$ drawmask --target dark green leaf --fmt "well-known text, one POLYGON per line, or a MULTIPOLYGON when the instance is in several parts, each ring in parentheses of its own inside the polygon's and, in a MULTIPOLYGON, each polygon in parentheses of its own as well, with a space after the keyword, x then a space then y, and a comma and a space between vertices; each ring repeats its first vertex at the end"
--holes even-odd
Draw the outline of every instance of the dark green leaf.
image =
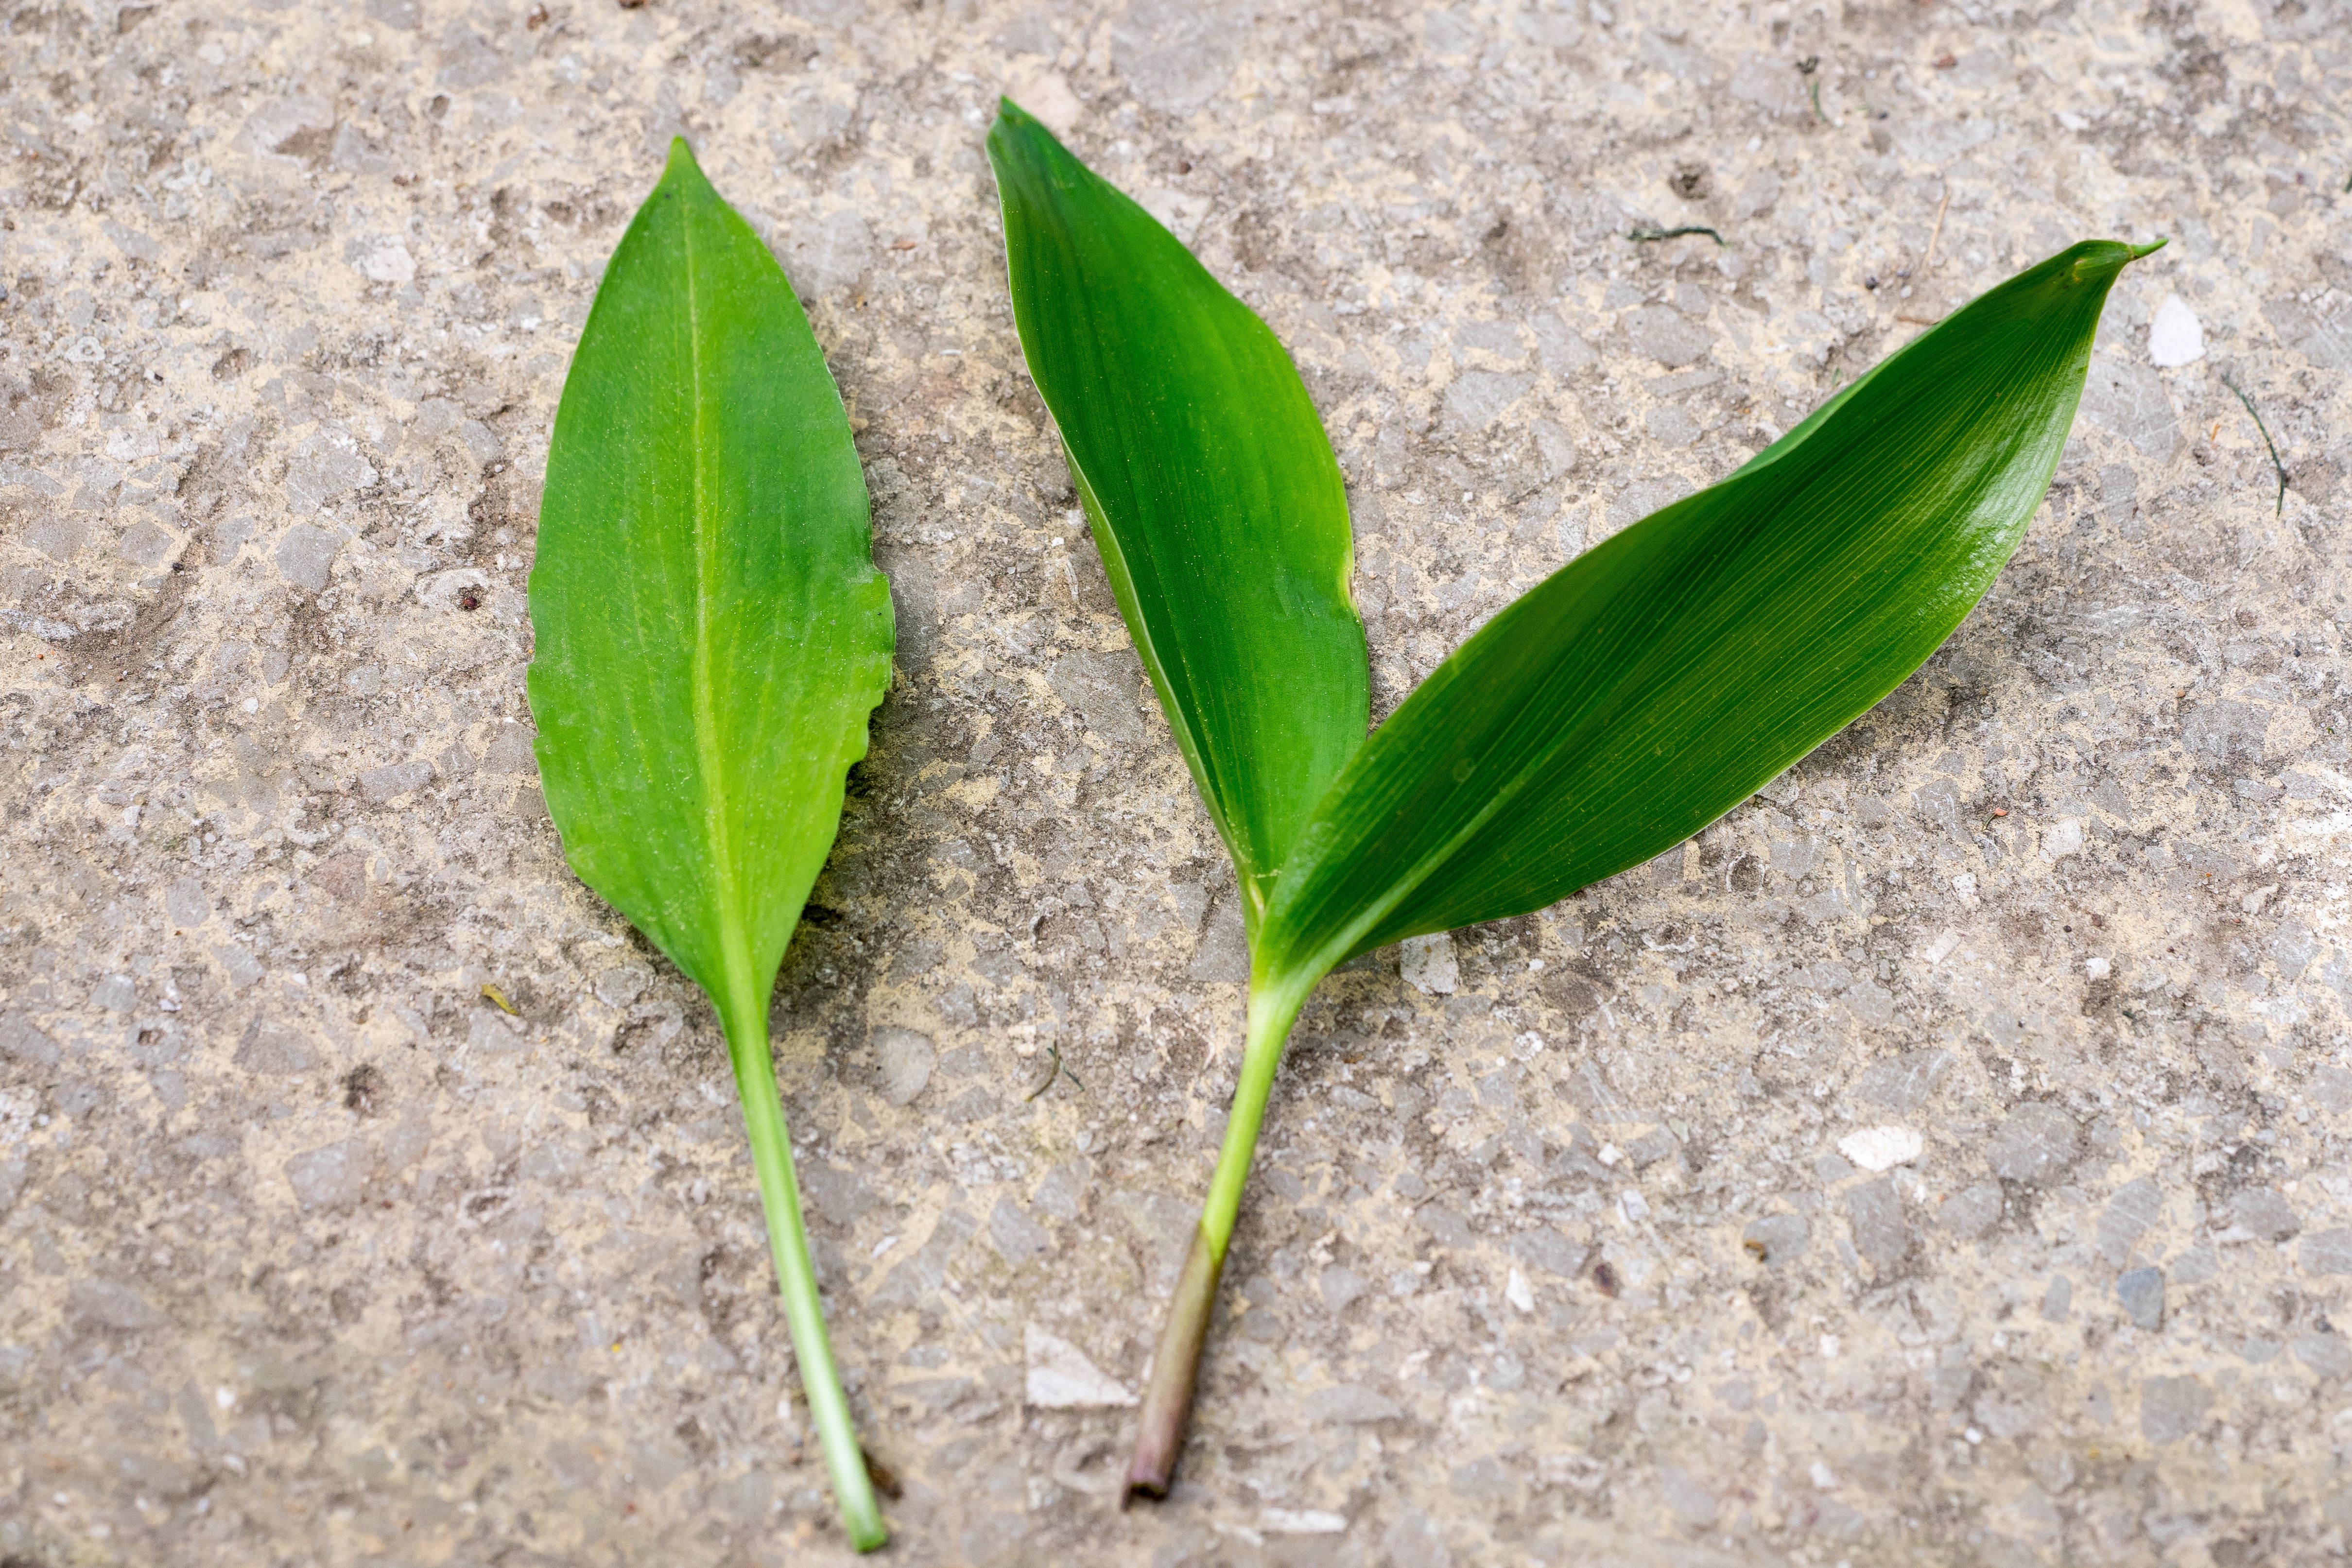
POLYGON ((2134 248, 2095 241, 2075 246, 1992 290, 1859 380, 1729 479, 1654 514, 1577 559, 1499 614, 1417 689, 1349 765, 1300 839, 1261 933, 1261 968, 1309 980, 1349 955, 1402 938, 1530 911, 1668 849, 1730 809, 1890 692, 1951 634, 2015 549, 2045 491, 2073 419, 2103 300, 2134 248))
MULTIPOLYGON (((1282 625, 1224 602, 1264 593, 1268 577, 1236 553, 1267 534, 1234 492, 1191 477, 1269 461, 1258 448, 1204 434, 1217 407, 1255 409, 1248 387, 1166 298, 1224 299, 1171 239, 1010 108, 990 138, 1004 202, 1015 310, 1033 371, 1060 424, 1106 555, 1179 559, 1206 538, 1224 541, 1176 594, 1119 581, 1121 604, 1246 880, 1272 888, 1255 922, 1247 1039, 1218 1163, 1142 1399, 1127 1495, 1165 1496, 1181 1441, 1215 1294, 1284 1040, 1313 985, 1345 956, 1403 937, 1528 911, 1667 849, 1733 806, 1890 691, 1949 634, 1992 580, 2040 503, 2072 421, 2105 293, 2134 250, 2116 244, 2083 245, 2007 284, 1847 388, 1724 483, 1653 516, 1570 564, 1480 631, 1351 756, 1297 834, 1257 840, 1232 821, 1258 769, 1287 761, 1274 748, 1211 750, 1216 701, 1265 680, 1268 700, 1298 685, 1288 664, 1191 656, 1179 637, 1218 624, 1282 625), (1171 449, 1191 465, 1163 476, 1171 449)), ((1347 679, 1356 681, 1360 643, 1349 638, 1347 679)))
POLYGON ((1013 308, 1029 369, 1055 420, 1118 602, 1186 759, 1237 865, 1251 927, 1303 821, 1364 736, 1368 712, 1365 639, 1348 589, 1353 548, 1342 479, 1311 402, 1281 343, 1142 208, 1087 170, 1034 120, 1006 102, 987 141, 1003 202, 1013 308))
POLYGON ((680 141, 662 181, 631 225, 605 273, 567 380, 552 437, 530 599, 538 650, 528 681, 546 801, 572 867, 711 995, 729 1039, 796 1354, 850 1540, 863 1551, 887 1539, 824 1333, 770 1054, 768 1004, 782 954, 839 825, 846 769, 866 752, 868 716, 888 685, 894 627, 887 584, 870 563, 868 500, 844 408, 798 303, 768 248, 711 188, 680 141))

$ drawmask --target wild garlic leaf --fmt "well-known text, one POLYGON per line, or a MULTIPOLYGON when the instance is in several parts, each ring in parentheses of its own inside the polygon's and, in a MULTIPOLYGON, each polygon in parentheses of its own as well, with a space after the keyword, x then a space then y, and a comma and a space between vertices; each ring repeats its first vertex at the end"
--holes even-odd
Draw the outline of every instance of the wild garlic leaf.
POLYGON ((1307 813, 1363 738, 1369 716, 1365 634, 1349 591, 1353 543, 1342 477, 1316 412, 1288 355, 1263 321, 1224 289, 1155 218, 1078 162, 1039 123, 1006 101, 987 140, 1002 200, 1013 314, 1031 374, 1054 417, 1118 604, 1185 758, 1234 858, 1251 928, 1307 813))
POLYGON ((868 499, 844 407, 799 304, 767 246, 709 184, 682 140, 607 267, 567 379, 552 436, 529 600, 538 643, 528 684, 546 801, 572 866, 712 997, 734 1061, 798 1360, 852 1542, 865 1550, 885 1538, 819 1314, 770 1052, 769 998, 789 937, 836 834, 847 768, 866 753, 868 717, 889 683, 894 623, 887 583, 870 562, 868 499))
POLYGON ((2016 548, 2047 488, 2075 412, 2102 305, 2115 277, 2142 250, 2111 241, 2083 243, 1999 286, 1884 362, 1726 481, 1662 509, 1573 560, 1490 622, 1412 695, 1356 757, 1318 810, 1282 879, 1259 945, 1265 968, 1299 979, 1375 946, 1537 909, 1677 844, 1751 794, 1901 684, 1957 628, 2016 548))

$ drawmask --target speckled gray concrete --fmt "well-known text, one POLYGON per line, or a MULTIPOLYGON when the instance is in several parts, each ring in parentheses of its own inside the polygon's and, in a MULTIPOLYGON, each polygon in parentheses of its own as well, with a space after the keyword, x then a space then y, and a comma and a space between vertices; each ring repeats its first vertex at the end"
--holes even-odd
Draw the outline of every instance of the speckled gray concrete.
POLYGON ((703 1002, 567 875, 531 777, 524 590, 547 426, 599 267, 680 129, 792 269, 856 413, 901 618, 900 674, 777 998, 780 1052, 841 1354, 875 1452, 899 1477, 898 1559, 969 1563, 2257 1563, 2326 1558, 2351 1531, 2352 1206, 2344 577, 2352 288, 2342 147, 2352 52, 2317 0, 1707 5, 813 5, 26 3, 0 23, 0 625, 5 675, 0 861, 0 1563, 764 1565, 844 1554, 798 1401, 724 1057, 703 1002), (1380 706, 1567 554, 1740 461, 1838 383, 2006 271, 2082 235, 2175 236, 2116 293, 2074 443, 2026 547, 1953 643, 1881 708, 1699 841, 1559 906, 1412 956, 1376 956, 1327 983, 1285 1069, 1177 1496, 1125 1517, 1108 1506, 1136 1386, 1219 1129, 1239 1038, 1241 951, 1227 870, 1127 647, 1010 328, 982 129, 1004 85, 1184 234, 1295 350, 1349 475, 1380 706), (2203 357, 2157 369, 2148 324, 2169 295, 2200 321, 2203 357), (2294 478, 2280 515, 2268 456, 2224 374, 2262 410, 2294 478), (1726 241, 1624 237, 1692 223, 1726 241))

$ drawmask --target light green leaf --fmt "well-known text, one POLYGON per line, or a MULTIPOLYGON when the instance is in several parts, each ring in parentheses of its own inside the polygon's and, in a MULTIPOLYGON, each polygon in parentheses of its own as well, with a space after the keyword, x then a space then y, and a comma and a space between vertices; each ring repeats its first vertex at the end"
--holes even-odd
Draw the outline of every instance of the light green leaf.
POLYGON ((1533 910, 1670 848, 1729 810, 1889 693, 1945 641, 1990 584, 2041 503, 2073 420, 2104 298, 2134 247, 2090 241, 2037 266, 1982 297, 1859 380, 1729 479, 1654 514, 1578 558, 1495 618, 1412 694, 1358 755, 1318 810, 1281 881, 1259 944, 1262 972, 1297 983, 1352 954, 1395 940, 1533 910))
POLYGON ((1186 760, 1235 862, 1252 929, 1302 822, 1366 733, 1368 677, 1364 634, 1349 591, 1353 546, 1342 478, 1312 403, 1287 354, 1262 321, 1229 293, 1149 213, 1083 166, 1034 120, 1005 102, 987 141, 1002 198, 1013 306, 1028 367, 1060 431, 1074 478, 1121 610, 1186 760))
POLYGON ((552 437, 530 599, 538 647, 528 683, 546 801, 572 867, 713 997, 724 1027, 741 1092, 795 1347, 851 1538, 863 1550, 885 1539, 817 1310, 770 1053, 768 1002, 783 952, 838 828, 847 768, 866 753, 867 717, 888 685, 894 627, 887 584, 870 562, 868 500, 844 408, 797 300, 766 246, 707 183, 682 140, 609 264, 569 372, 552 437))

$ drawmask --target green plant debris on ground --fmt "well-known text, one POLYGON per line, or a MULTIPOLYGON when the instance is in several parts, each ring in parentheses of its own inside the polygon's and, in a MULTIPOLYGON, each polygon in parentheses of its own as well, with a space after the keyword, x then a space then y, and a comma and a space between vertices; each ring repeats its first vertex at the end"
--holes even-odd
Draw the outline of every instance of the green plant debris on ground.
POLYGON ((1626 237, 1631 241, 1641 243, 1665 241, 1690 235, 1705 235, 1714 240, 1720 247, 1726 244, 1719 233, 1712 227, 1695 225, 1684 225, 1669 228, 1636 228, 1629 232, 1626 237))
POLYGON ((682 140, 607 267, 566 382, 552 438, 529 600, 538 643, 528 683, 546 800, 572 866, 713 998, 740 1090, 786 1314, 807 1397, 851 1542, 866 1551, 887 1538, 825 1336, 771 1053, 768 1009, 779 965, 841 820, 846 769, 866 753, 868 716, 888 685, 894 637, 887 585, 870 561, 869 501, 843 404, 797 300, 767 246, 709 184, 682 140))
POLYGON ((2274 516, 2283 517, 2284 499, 2289 484, 2289 476, 2265 423, 2250 398, 2225 372, 2221 377, 2225 386, 2233 393, 2248 413, 2263 438, 2274 468, 2278 483, 2274 516))

